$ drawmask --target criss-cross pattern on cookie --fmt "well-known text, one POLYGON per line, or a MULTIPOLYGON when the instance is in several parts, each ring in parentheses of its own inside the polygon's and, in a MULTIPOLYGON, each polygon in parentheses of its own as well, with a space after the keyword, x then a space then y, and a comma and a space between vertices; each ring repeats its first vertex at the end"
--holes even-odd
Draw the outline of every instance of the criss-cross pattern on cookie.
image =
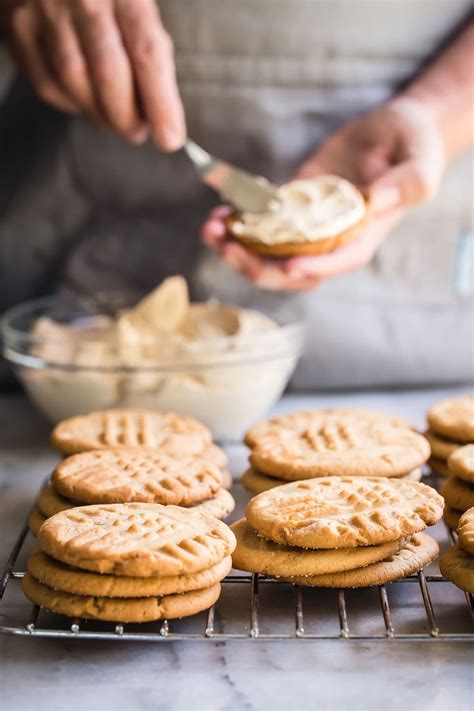
POLYGON ((85 452, 71 456, 58 465, 53 474, 53 481, 58 492, 71 499, 84 503, 117 503, 136 502, 184 505, 191 505, 212 497, 221 486, 222 478, 220 470, 214 465, 197 457, 188 457, 176 458, 151 450, 122 448, 85 452))
POLYGON ((266 538, 275 542, 311 548, 335 548, 377 544, 394 540, 417 532, 438 521, 442 514, 443 500, 435 490, 418 482, 380 478, 328 477, 297 482, 274 488, 260 494, 250 501, 246 509, 247 520, 253 528, 266 538))
POLYGON ((334 474, 356 476, 396 476, 404 474, 422 464, 429 456, 430 450, 426 439, 408 427, 385 417, 378 419, 371 413, 344 413, 329 411, 318 411, 311 413, 303 413, 267 423, 267 427, 262 426, 250 439, 253 443, 250 461, 258 471, 290 480, 334 474))
POLYGON ((202 512, 198 514, 189 509, 154 504, 115 504, 80 507, 60 513, 45 522, 38 537, 39 546, 55 559, 80 568, 126 575, 167 575, 195 572, 209 567, 231 553, 235 544, 235 539, 227 526, 208 514, 202 512))
POLYGON ((156 412, 136 410, 107 410, 65 420, 53 430, 52 441, 57 448, 66 453, 72 453, 105 448, 130 447, 162 448, 170 454, 197 454, 212 443, 212 438, 208 429, 195 419, 166 412, 156 412))

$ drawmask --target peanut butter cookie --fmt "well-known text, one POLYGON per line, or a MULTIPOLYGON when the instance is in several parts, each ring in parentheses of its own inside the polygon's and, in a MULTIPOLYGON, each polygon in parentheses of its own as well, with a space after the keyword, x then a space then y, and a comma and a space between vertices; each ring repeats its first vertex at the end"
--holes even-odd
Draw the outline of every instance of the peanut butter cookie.
POLYGON ((350 548, 360 546, 377 545, 414 534, 435 523, 441 518, 444 504, 443 498, 432 488, 421 483, 387 478, 325 477, 291 483, 259 494, 246 505, 246 517, 251 527, 266 538, 279 543, 309 548, 350 548))
POLYGON ((235 547, 235 538, 228 526, 205 512, 198 513, 182 507, 132 503, 124 504, 98 505, 79 507, 59 513, 45 521, 39 532, 38 541, 40 548, 57 560, 75 567, 96 572, 137 577, 177 575, 195 573, 210 567, 232 553, 235 547))

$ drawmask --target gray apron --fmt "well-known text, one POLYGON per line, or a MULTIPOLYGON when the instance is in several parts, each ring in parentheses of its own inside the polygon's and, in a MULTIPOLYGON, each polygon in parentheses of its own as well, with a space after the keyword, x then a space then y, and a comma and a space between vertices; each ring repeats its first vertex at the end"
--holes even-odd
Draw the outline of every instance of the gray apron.
MULTIPOLYGON (((455 382, 470 379, 472 372, 472 295, 466 266, 471 242, 470 159, 464 156, 449 168, 437 200, 414 210, 390 235, 369 267, 329 281, 311 294, 269 293, 256 288, 199 243, 198 227, 217 198, 199 183, 184 154, 162 155, 149 144, 137 148, 79 118, 68 119, 39 104, 22 85, 15 86, 0 113, 0 154, 9 171, 0 175, 0 237, 2 280, 2 306, 52 289, 54 282, 92 291, 125 289, 132 296, 143 294, 168 274, 183 273, 189 278, 194 299, 213 297, 259 308, 281 317, 304 314, 308 329, 306 351, 291 383, 296 388, 357 387, 455 382)), ((303 159, 342 122, 383 102, 414 73, 464 16, 470 3, 462 0, 163 0, 159 4, 164 23, 175 41, 179 82, 191 136, 212 152, 278 182, 289 179, 303 159)))

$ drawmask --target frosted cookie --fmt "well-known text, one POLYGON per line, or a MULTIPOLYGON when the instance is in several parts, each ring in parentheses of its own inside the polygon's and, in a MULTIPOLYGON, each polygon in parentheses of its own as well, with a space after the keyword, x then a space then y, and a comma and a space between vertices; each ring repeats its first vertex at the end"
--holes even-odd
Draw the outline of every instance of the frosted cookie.
POLYGON ((458 510, 465 511, 469 508, 474 506, 474 486, 454 476, 450 476, 443 484, 440 491, 446 502, 450 507, 458 510))
POLYGON ((232 557, 234 568, 251 572, 256 572, 277 577, 317 575, 355 569, 386 559, 401 549, 407 542, 406 538, 376 546, 367 546, 356 548, 325 550, 301 549, 294 547, 277 544, 257 535, 244 518, 231 525, 231 529, 236 537, 237 545, 232 557))
POLYGON ((39 549, 35 549, 30 555, 27 562, 27 568, 34 578, 50 588, 71 594, 98 597, 140 598, 181 593, 210 587, 224 578, 229 572, 232 566, 232 560, 230 556, 223 559, 213 566, 200 572, 188 575, 140 578, 102 574, 84 571, 69 566, 55 560, 39 549))
POLYGON ((400 550, 384 560, 356 569, 343 572, 330 573, 312 576, 295 576, 284 579, 285 581, 304 586, 339 588, 354 588, 374 586, 393 582, 418 572, 435 560, 439 552, 439 547, 435 540, 429 536, 419 532, 400 550))
POLYGON ((460 518, 457 531, 460 547, 466 552, 474 556, 474 507, 469 508, 460 518))
POLYGON ((430 452, 429 444, 423 436, 407 428, 393 424, 386 418, 377 419, 362 413, 343 414, 320 411, 292 416, 291 427, 271 424, 265 429, 260 429, 257 439, 251 438, 254 443, 249 459, 252 465, 259 472, 290 481, 321 476, 375 476, 394 477, 402 475, 418 467, 428 459, 430 452))
POLYGON ((307 180, 295 180, 279 188, 278 195, 280 202, 266 213, 236 213, 227 220, 228 235, 240 242, 253 251, 263 255, 282 257, 330 252, 351 241, 359 235, 368 218, 367 202, 361 192, 349 181, 334 175, 323 175, 307 180))
POLYGON ((435 404, 428 412, 427 417, 430 428, 436 433, 444 437, 461 442, 474 442, 474 394, 446 400, 435 404))
POLYGON ((195 573, 210 567, 232 553, 235 546, 235 538, 228 526, 205 512, 196 513, 190 509, 172 506, 133 503, 89 506, 80 507, 62 512, 46 520, 39 531, 38 542, 41 549, 57 560, 75 567, 96 572, 137 577, 177 575, 195 573))
POLYGON ((111 598, 75 595, 60 591, 53 590, 35 579, 30 573, 26 573, 22 581, 23 591, 30 601, 50 611, 71 617, 128 623, 135 622, 146 622, 163 619, 172 619, 193 615, 209 608, 218 600, 220 593, 220 587, 219 583, 207 588, 171 595, 150 597, 126 598, 111 598))
POLYGON ((462 549, 458 542, 452 547, 441 557, 439 566, 441 572, 444 577, 452 581, 456 586, 465 591, 474 594, 474 557, 462 549))
POLYGON ((376 545, 414 534, 435 523, 441 518, 444 504, 443 498, 431 487, 417 482, 383 478, 328 477, 296 482, 272 489, 256 496, 246 506, 246 518, 251 527, 266 538, 275 542, 307 548, 350 548, 359 546, 376 545))
POLYGON ((424 434, 430 445, 432 457, 441 460, 446 461, 451 454, 463 444, 440 436, 428 429, 424 434))
POLYGON ((159 452, 139 448, 131 449, 122 447, 117 449, 108 449, 85 452, 68 457, 57 466, 52 475, 52 480, 58 493, 65 497, 84 504, 142 502, 189 506, 213 497, 222 485, 222 476, 219 469, 209 462, 198 457, 172 457, 159 452))
POLYGON ((51 436, 52 445, 65 455, 75 454, 85 451, 124 447, 143 447, 153 449, 159 448, 162 452, 171 456, 197 455, 212 444, 211 434, 205 426, 193 418, 168 412, 157 412, 142 410, 121 410, 117 409, 94 412, 87 415, 74 417, 60 422, 54 429, 51 436))
POLYGON ((449 456, 448 462, 448 466, 451 472, 457 477, 467 482, 474 484, 474 444, 470 444, 459 448, 454 453, 449 456))

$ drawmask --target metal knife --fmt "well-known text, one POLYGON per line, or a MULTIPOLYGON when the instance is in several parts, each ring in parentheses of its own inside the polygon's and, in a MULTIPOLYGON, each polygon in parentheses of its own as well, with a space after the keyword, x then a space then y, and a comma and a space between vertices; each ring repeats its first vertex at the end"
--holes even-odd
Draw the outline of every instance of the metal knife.
POLYGON ((218 192, 223 201, 229 202, 240 211, 255 213, 266 212, 280 205, 280 200, 277 194, 277 187, 263 177, 253 175, 221 160, 209 154, 189 138, 184 145, 184 149, 196 168, 205 183, 218 192))

